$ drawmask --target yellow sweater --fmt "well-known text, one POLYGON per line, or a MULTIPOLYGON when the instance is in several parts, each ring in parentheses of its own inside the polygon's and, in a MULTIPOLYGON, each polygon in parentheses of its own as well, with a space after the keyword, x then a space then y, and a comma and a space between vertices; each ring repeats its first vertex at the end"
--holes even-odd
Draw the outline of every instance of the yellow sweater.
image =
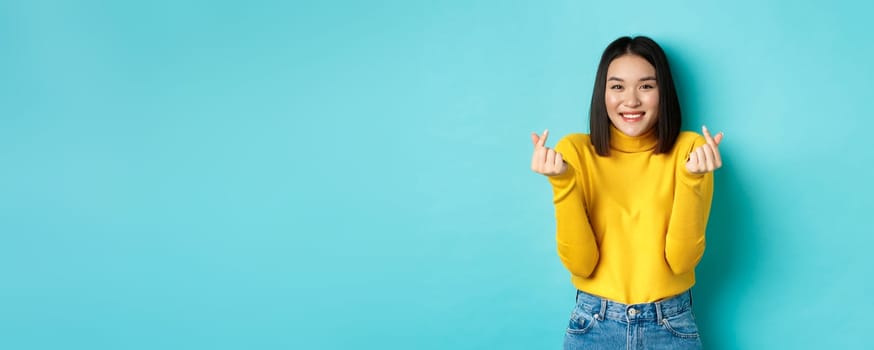
POLYGON ((571 134, 562 139, 555 147, 568 165, 568 170, 561 175, 548 177, 553 187, 556 216, 558 254, 565 267, 571 272, 572 282, 579 290, 627 304, 651 302, 678 294, 690 288, 695 282, 694 269, 702 257, 705 247, 705 231, 710 209, 713 190, 713 174, 692 175, 684 168, 690 152, 706 142, 703 137, 693 132, 681 132, 672 151, 665 154, 653 154, 657 140, 654 128, 640 137, 630 137, 611 127, 611 151, 608 157, 599 157, 586 134, 571 134))

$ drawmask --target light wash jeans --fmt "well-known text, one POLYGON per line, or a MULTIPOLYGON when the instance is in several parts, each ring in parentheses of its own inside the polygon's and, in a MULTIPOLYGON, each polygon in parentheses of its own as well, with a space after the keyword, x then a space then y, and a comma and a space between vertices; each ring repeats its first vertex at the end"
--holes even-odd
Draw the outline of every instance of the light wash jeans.
POLYGON ((691 291, 687 291, 676 296, 652 303, 626 305, 577 290, 576 305, 571 316, 564 340, 564 350, 589 349, 633 349, 637 350, 650 349, 701 349, 701 343, 696 323, 692 311, 692 300, 691 291))

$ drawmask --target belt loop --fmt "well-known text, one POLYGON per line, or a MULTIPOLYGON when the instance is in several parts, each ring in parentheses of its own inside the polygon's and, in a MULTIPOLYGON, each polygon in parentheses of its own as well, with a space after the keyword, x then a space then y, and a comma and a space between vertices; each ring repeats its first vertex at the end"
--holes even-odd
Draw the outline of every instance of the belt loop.
POLYGON ((602 297, 601 300, 601 308, 599 312, 600 317, 602 320, 606 319, 607 301, 607 299, 602 297))
POLYGON ((657 319, 657 323, 661 324, 663 321, 662 303, 659 301, 658 301, 654 303, 655 305, 656 315, 657 319))
POLYGON ((690 307, 692 307, 693 303, 692 292, 691 287, 688 291, 689 295, 689 299, 690 307))

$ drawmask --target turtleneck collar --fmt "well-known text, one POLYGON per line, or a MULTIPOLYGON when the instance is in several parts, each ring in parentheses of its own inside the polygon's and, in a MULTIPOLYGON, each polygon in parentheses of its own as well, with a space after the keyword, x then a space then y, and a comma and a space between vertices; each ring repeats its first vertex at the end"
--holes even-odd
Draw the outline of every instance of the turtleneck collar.
POLYGON ((635 137, 629 136, 626 135, 612 125, 610 125, 610 148, 622 152, 633 153, 653 150, 658 142, 655 127, 653 127, 643 134, 635 137))

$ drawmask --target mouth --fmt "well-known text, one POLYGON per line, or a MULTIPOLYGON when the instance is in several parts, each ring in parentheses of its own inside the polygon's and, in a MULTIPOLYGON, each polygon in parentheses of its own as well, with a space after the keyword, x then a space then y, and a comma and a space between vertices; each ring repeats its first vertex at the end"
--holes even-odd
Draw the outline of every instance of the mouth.
POLYGON ((645 114, 645 112, 634 111, 634 112, 619 113, 620 116, 624 122, 631 123, 642 121, 645 114))

